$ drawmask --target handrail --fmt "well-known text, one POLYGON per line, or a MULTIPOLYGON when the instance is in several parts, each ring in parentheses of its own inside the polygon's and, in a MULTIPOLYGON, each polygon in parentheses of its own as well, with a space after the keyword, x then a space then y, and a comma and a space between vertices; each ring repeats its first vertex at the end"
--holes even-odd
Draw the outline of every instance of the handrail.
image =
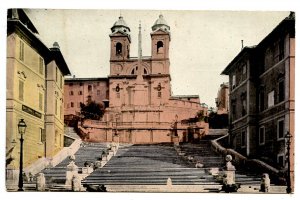
POLYGON ((226 135, 211 141, 212 146, 215 151, 222 154, 222 155, 226 155, 228 154, 233 155, 233 158, 236 159, 238 158, 238 161, 243 161, 245 165, 246 161, 248 163, 252 163, 255 165, 267 170, 269 173, 278 174, 279 174, 280 171, 277 169, 262 161, 257 159, 249 159, 241 154, 232 149, 229 149, 225 148, 218 143, 218 141, 224 139, 224 138, 229 136, 229 134, 226 134, 226 135))

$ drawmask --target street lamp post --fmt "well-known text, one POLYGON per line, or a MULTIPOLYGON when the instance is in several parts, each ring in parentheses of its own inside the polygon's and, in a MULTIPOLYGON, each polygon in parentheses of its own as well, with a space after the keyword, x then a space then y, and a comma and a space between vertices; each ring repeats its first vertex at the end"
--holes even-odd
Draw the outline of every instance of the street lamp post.
POLYGON ((19 187, 18 191, 24 191, 23 188, 23 173, 22 175, 23 169, 23 143, 24 139, 23 138, 23 134, 25 134, 25 131, 27 126, 24 120, 25 119, 20 119, 19 123, 18 124, 18 129, 20 136, 21 134, 20 141, 20 155, 19 172, 19 178, 18 187, 19 187))
POLYGON ((290 159, 290 148, 292 135, 288 132, 287 133, 285 136, 287 148, 287 153, 286 157, 287 161, 287 171, 286 178, 287 186, 286 191, 287 193, 291 193, 292 189, 291 188, 291 180, 290 171, 291 173, 290 164, 291 166, 290 159))

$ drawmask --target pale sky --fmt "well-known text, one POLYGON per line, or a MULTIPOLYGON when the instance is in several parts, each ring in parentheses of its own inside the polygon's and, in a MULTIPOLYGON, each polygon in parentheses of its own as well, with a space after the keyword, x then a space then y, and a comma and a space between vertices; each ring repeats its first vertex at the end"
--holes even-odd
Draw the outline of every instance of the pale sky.
POLYGON ((142 47, 144 56, 150 56, 151 45, 150 34, 152 25, 161 13, 171 28, 170 59, 170 68, 172 80, 172 90, 174 95, 199 95, 201 103, 205 103, 209 106, 215 107, 215 100, 220 84, 228 81, 228 77, 219 75, 222 71, 233 58, 238 54, 241 49, 241 40, 243 40, 245 45, 256 45, 283 19, 290 14, 287 12, 258 12, 216 11, 176 11, 158 10, 154 11, 144 10, 68 10, 35 9, 31 10, 26 10, 30 18, 40 33, 40 38, 50 48, 55 40, 59 43, 61 50, 70 69, 72 74, 78 77, 106 77, 109 73, 110 40, 109 36, 111 27, 121 14, 131 30, 131 36, 132 40, 130 56, 137 56, 138 34, 138 25, 140 20, 142 25, 142 47))

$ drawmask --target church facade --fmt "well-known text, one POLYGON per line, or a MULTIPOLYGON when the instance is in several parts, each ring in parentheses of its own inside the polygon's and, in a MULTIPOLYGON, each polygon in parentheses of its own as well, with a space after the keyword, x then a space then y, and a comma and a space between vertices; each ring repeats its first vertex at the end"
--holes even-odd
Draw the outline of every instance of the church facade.
POLYGON ((152 27, 151 38, 151 56, 142 56, 141 42, 141 24, 139 27, 139 38, 138 57, 130 57, 130 47, 131 43, 130 30, 123 18, 120 16, 111 29, 110 40, 110 75, 108 76, 109 98, 109 107, 108 107, 102 121, 90 121, 86 120, 83 126, 88 139, 94 141, 112 141, 114 136, 118 136, 120 142, 143 143, 172 142, 176 137, 181 141, 186 141, 190 138, 199 137, 207 131, 207 124, 203 122, 198 122, 193 124, 181 123, 182 120, 194 118, 200 111, 206 115, 208 110, 200 105, 199 95, 172 96, 171 87, 169 48, 171 40, 169 26, 161 14, 152 27), (195 127, 188 133, 188 127, 195 127))

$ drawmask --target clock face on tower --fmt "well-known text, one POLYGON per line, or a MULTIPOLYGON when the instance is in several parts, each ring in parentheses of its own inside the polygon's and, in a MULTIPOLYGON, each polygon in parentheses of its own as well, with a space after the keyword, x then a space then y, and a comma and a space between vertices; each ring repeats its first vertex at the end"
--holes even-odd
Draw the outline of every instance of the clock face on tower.
POLYGON ((162 89, 160 83, 157 88, 158 91, 162 91, 160 90, 162 89))
POLYGON ((118 84, 116 87, 116 92, 119 92, 120 90, 120 88, 118 84))

